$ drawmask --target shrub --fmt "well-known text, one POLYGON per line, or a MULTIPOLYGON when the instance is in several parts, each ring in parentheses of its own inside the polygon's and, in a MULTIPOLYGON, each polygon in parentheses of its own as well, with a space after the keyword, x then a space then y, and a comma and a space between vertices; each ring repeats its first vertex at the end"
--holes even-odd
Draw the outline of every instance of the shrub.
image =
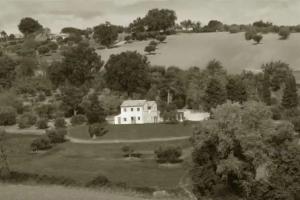
POLYGON ((108 132, 106 128, 105 129, 105 124, 97 123, 90 125, 89 128, 89 133, 91 138, 94 138, 103 136, 108 132))
POLYGON ((46 150, 51 148, 52 147, 50 139, 47 137, 43 136, 38 138, 34 140, 33 140, 30 146, 32 151, 37 152, 35 151, 42 150, 46 150))
POLYGON ((158 164, 159 163, 177 163, 181 161, 180 158, 182 154, 182 149, 179 147, 174 146, 170 146, 168 147, 161 147, 154 152, 156 155, 158 164))
POLYGON ((281 27, 279 30, 278 34, 279 34, 281 40, 285 40, 288 39, 289 35, 290 37, 290 29, 287 27, 281 27))
POLYGON ((127 146, 123 146, 122 148, 123 154, 124 152, 124 157, 131 157, 134 152, 134 150, 131 146, 125 145, 127 146))
POLYGON ((106 176, 102 175, 98 175, 97 177, 92 180, 93 181, 88 182, 86 186, 91 187, 102 187, 106 186, 110 184, 110 182, 106 176))
POLYGON ((237 25, 233 25, 229 27, 229 33, 234 34, 240 32, 240 27, 237 25))
POLYGON ((16 124, 16 120, 17 114, 16 110, 13 107, 9 106, 0 106, 0 125, 3 126, 12 125, 16 124))
POLYGON ((54 129, 46 130, 46 134, 49 138, 51 143, 63 143, 67 140, 65 140, 65 136, 67 135, 67 130, 63 128, 58 128, 60 129, 54 129))
POLYGON ((77 125, 81 125, 87 122, 87 120, 86 116, 79 114, 74 116, 71 118, 71 123, 73 126, 77 125))
POLYGON ((37 100, 41 102, 46 100, 46 95, 43 93, 39 93, 37 97, 37 100))
POLYGON ((157 46, 159 44, 157 42, 153 40, 153 42, 152 40, 149 44, 149 46, 157 46))
POLYGON ((38 49, 39 54, 42 54, 43 55, 50 52, 50 50, 48 46, 42 45, 44 46, 40 46, 38 49))
POLYGON ((272 118, 274 120, 278 120, 282 119, 282 108, 281 110, 280 106, 273 106, 272 108, 271 106, 272 118))
POLYGON ((149 45, 145 47, 144 51, 148 53, 149 54, 150 54, 156 50, 156 47, 152 45, 149 45))
POLYGON ((291 119, 292 124, 294 125, 294 129, 295 131, 300 133, 300 116, 296 117, 295 117, 291 119))
POLYGON ((36 124, 37 118, 35 115, 29 112, 28 113, 24 113, 23 116, 22 114, 18 120, 18 124, 19 128, 23 129, 24 128, 28 128, 36 124))
POLYGON ((157 38, 156 39, 161 42, 165 41, 167 37, 164 35, 159 35, 155 37, 157 38))
POLYGON ((260 43, 263 38, 263 36, 258 34, 254 35, 252 39, 258 44, 260 43))
POLYGON ((60 117, 58 118, 56 118, 54 124, 55 127, 58 128, 65 128, 66 126, 66 122, 64 118, 60 117))
POLYGON ((48 127, 48 120, 45 118, 40 118, 38 121, 37 119, 36 126, 38 129, 47 129, 48 127))
POLYGON ((49 119, 53 118, 55 110, 56 110, 55 106, 51 104, 43 104, 35 108, 35 111, 39 117, 43 118, 47 118, 49 119))

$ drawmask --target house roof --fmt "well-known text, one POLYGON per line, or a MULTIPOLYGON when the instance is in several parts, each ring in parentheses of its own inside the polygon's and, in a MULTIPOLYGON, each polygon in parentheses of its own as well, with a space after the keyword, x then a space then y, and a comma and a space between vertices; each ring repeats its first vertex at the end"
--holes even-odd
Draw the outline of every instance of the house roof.
POLYGON ((121 105, 121 107, 133 107, 140 106, 144 106, 147 101, 145 100, 128 100, 124 101, 121 105))

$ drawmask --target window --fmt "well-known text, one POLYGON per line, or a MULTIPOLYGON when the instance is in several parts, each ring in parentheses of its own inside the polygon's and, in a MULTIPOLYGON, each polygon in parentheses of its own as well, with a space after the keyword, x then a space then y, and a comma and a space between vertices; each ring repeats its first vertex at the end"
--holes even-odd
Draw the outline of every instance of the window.
POLYGON ((126 108, 124 108, 123 111, 126 112, 126 108))
POLYGON ((137 108, 137 111, 140 111, 140 108, 137 108))
POLYGON ((140 120, 140 117, 138 117, 138 120, 140 120))
POLYGON ((127 120, 125 117, 124 119, 125 123, 127 120))
POLYGON ((134 110, 134 108, 131 108, 132 113, 134 110))
POLYGON ((153 108, 150 106, 148 106, 148 110, 151 110, 153 108))

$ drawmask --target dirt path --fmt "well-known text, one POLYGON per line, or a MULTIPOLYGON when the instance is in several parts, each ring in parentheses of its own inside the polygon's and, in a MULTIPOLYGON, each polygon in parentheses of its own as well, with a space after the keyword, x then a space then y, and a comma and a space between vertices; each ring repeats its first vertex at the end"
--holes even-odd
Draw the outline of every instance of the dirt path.
POLYGON ((67 137, 66 135, 66 139, 73 143, 86 144, 113 144, 132 143, 140 143, 159 142, 167 142, 172 141, 185 140, 191 138, 188 136, 177 137, 159 138, 140 139, 122 140, 92 140, 80 139, 72 137, 68 135, 67 137))

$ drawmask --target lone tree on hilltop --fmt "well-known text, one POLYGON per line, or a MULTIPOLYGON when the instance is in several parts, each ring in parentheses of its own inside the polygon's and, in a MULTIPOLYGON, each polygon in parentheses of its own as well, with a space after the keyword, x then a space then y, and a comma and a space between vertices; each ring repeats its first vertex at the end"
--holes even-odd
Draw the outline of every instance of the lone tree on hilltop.
POLYGON ((94 34, 93 36, 96 41, 101 44, 107 47, 109 47, 117 40, 118 36, 118 30, 117 26, 113 25, 108 22, 104 23, 106 24, 101 24, 95 27, 94 28, 94 34))
POLYGON ((32 18, 28 17, 21 19, 20 23, 19 23, 18 27, 21 33, 22 33, 26 36, 37 31, 42 29, 43 28, 41 24, 36 20, 32 18))

